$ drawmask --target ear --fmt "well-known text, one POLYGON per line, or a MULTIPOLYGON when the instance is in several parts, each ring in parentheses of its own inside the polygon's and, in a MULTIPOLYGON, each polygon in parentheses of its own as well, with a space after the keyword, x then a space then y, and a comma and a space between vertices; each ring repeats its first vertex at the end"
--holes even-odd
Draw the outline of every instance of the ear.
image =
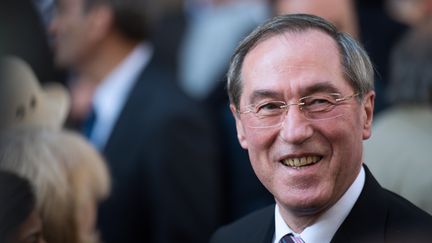
POLYGON ((245 131, 243 125, 241 121, 234 105, 232 104, 230 104, 230 109, 235 119, 236 124, 237 136, 237 137, 242 148, 247 149, 248 149, 247 139, 246 139, 245 135, 245 131))
POLYGON ((101 6, 96 6, 91 9, 87 15, 88 21, 87 20, 89 30, 88 33, 91 37, 92 39, 99 40, 104 38, 108 35, 109 31, 113 28, 113 24, 114 18, 113 12, 108 6, 100 5, 101 6))
POLYGON ((362 116, 363 128, 363 138, 364 140, 368 139, 371 135, 373 116, 374 108, 375 92, 373 91, 369 91, 365 96, 363 102, 363 112, 362 116))

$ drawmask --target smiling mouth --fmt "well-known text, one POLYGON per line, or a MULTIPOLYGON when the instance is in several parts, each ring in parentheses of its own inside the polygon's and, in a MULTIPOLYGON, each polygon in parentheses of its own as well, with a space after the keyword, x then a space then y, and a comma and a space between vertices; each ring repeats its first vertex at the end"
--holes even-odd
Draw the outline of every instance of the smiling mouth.
POLYGON ((320 161, 323 158, 320 156, 307 156, 303 157, 293 158, 288 158, 281 161, 281 163, 285 165, 286 166, 297 168, 298 168, 311 165, 316 163, 320 161))

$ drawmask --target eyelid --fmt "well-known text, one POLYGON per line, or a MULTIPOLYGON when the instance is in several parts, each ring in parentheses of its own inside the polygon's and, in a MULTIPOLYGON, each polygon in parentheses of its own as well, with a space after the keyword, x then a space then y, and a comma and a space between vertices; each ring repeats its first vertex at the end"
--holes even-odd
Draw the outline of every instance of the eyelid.
POLYGON ((264 105, 271 104, 271 103, 280 105, 282 106, 286 105, 286 102, 285 101, 277 100, 271 100, 267 101, 264 101, 259 103, 255 105, 256 109, 258 107, 262 107, 264 105))
MULTIPOLYGON (((281 100, 277 100, 269 99, 270 100, 262 99, 264 100, 251 104, 250 104, 244 107, 244 111, 239 112, 242 113, 252 112, 256 110, 256 108, 257 108, 263 105, 273 102, 281 103, 281 104, 285 105, 289 104, 286 102, 281 100)), ((335 92, 325 93, 327 92, 314 92, 313 94, 304 96, 298 99, 299 102, 301 102, 297 104, 301 106, 305 103, 301 101, 303 100, 311 97, 333 96, 335 99, 340 98, 343 96, 339 93, 335 92)))
POLYGON ((249 98, 249 104, 259 104, 267 100, 283 100, 284 96, 282 93, 273 90, 263 89, 258 89, 260 90, 255 90, 249 98))

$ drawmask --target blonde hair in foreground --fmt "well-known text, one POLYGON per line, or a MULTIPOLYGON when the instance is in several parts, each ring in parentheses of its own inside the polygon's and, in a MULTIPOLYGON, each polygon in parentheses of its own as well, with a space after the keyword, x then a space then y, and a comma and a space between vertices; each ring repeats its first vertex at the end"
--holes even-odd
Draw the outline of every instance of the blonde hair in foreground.
POLYGON ((10 130, 0 136, 0 168, 14 172, 26 178, 33 184, 36 195, 37 206, 43 222, 43 233, 48 243, 91 243, 98 242, 98 235, 93 226, 83 230, 83 224, 89 215, 89 210, 94 210, 98 203, 108 195, 110 184, 110 178, 104 161, 98 152, 79 134, 70 131, 47 129, 36 127, 23 127, 10 130))

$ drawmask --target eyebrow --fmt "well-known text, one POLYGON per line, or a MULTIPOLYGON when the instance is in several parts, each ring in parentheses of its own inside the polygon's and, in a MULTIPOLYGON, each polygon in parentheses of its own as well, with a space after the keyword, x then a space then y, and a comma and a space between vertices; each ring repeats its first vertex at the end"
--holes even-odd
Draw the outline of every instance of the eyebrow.
POLYGON ((273 90, 263 89, 261 90, 255 90, 249 98, 249 104, 256 104, 256 102, 265 98, 278 99, 283 99, 283 94, 282 94, 279 92, 273 90))
POLYGON ((323 82, 317 83, 307 87, 302 90, 301 93, 303 95, 309 95, 315 93, 323 92, 330 93, 340 93, 340 90, 334 85, 329 81, 325 81, 323 82))
MULTIPOLYGON (((315 93, 323 92, 332 93, 340 93, 340 90, 329 81, 323 81, 325 82, 320 82, 304 88, 300 91, 301 96, 309 95, 315 93)), ((263 89, 259 90, 255 90, 250 97, 249 100, 250 103, 253 104, 257 101, 266 98, 279 99, 283 99, 284 97, 285 96, 281 93, 277 91, 266 89, 263 89)))

